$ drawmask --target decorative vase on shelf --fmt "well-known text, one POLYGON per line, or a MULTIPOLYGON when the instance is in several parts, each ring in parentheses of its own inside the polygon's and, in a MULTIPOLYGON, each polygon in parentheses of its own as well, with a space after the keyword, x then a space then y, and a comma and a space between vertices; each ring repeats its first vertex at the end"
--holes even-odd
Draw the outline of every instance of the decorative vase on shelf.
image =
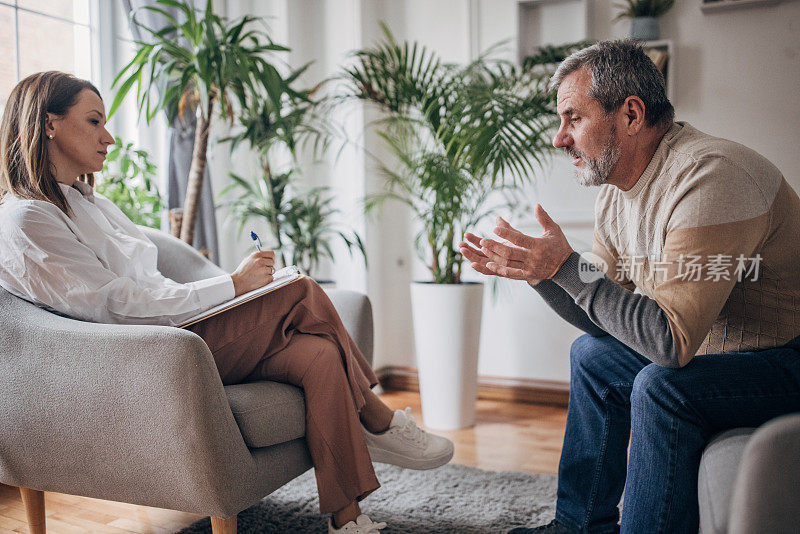
POLYGON ((658 40, 660 36, 658 19, 655 17, 636 17, 631 19, 630 37, 633 39, 639 39, 647 41, 652 40, 658 40))

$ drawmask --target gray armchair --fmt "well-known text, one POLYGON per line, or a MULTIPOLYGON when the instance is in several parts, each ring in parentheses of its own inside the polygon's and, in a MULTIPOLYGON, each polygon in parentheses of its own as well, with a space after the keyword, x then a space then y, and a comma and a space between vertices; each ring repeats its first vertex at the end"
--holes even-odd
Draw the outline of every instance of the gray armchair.
POLYGON ((721 433, 714 437, 704 450, 699 469, 698 494, 700 509, 700 533, 705 534, 786 534, 798 532, 800 521, 800 432, 800 412, 775 418, 758 428, 736 428, 721 433))
MULTIPOLYGON (((312 466, 304 439, 305 421, 302 391, 290 385, 264 381, 223 387, 210 352, 203 340, 192 332, 170 327, 95 324, 52 314, 0 289, 0 482, 21 488, 33 532, 44 532, 43 491, 52 491, 211 515, 214 533, 235 532, 237 514, 312 466)), ((146 230, 159 249, 159 269, 169 277, 181 282, 217 275, 222 271, 182 242, 162 232, 146 230)), ((372 315, 368 297, 354 292, 333 290, 328 292, 348 329, 370 362, 372 355, 372 315)))

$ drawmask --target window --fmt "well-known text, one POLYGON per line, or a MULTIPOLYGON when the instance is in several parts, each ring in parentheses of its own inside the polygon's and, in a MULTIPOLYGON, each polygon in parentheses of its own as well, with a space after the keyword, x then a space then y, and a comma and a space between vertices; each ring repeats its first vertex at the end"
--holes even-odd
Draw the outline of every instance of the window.
POLYGON ((18 81, 30 74, 46 70, 59 70, 71 73, 81 78, 93 80, 97 74, 93 68, 93 52, 92 43, 95 33, 90 16, 93 0, 0 0, 0 47, 0 111, 4 108, 9 94, 18 81))

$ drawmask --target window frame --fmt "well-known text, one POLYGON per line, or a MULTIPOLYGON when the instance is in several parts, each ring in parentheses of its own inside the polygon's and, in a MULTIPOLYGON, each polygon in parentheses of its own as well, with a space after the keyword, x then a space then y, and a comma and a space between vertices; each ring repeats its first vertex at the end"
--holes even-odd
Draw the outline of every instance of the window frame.
POLYGON ((90 73, 89 80, 96 85, 102 77, 100 70, 100 38, 102 33, 99 23, 99 13, 101 4, 99 0, 88 0, 89 18, 89 23, 79 22, 56 15, 25 7, 19 6, 17 0, 0 0, 0 6, 7 7, 14 10, 14 32, 13 36, 15 57, 15 85, 21 80, 20 25, 20 12, 28 13, 45 17, 77 26, 86 27, 89 31, 89 44, 91 57, 90 64, 90 73))

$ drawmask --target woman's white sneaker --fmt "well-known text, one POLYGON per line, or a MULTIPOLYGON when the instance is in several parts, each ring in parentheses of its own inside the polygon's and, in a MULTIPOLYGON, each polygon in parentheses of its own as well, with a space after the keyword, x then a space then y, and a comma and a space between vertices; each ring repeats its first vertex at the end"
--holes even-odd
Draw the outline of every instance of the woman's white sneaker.
POLYGON ((332 519, 329 518, 328 525, 328 530, 329 534, 343 533, 350 534, 366 534, 378 532, 387 526, 386 522, 375 523, 366 514, 360 514, 355 521, 348 522, 338 529, 334 527, 332 519))
POLYGON ((449 439, 429 433, 418 427, 410 412, 410 407, 404 411, 396 409, 388 430, 381 433, 374 434, 364 429, 366 440, 372 461, 391 464, 410 469, 423 470, 439 467, 449 462, 453 455, 454 449, 453 444, 449 439))

